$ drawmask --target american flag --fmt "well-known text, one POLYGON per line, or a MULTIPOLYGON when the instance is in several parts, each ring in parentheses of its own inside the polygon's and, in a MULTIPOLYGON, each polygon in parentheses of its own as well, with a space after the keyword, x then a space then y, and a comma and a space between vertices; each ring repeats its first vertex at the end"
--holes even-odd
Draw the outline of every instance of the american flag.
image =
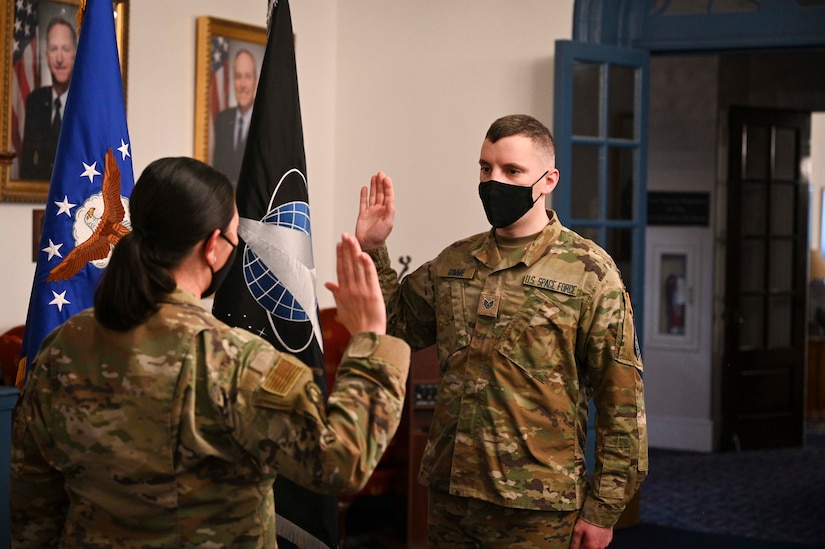
MULTIPOLYGON (((212 37, 212 50, 210 102, 211 110, 210 125, 214 126, 215 118, 218 112, 227 108, 229 99, 230 72, 229 63, 229 48, 228 39, 221 37, 212 37)), ((211 127, 210 130, 210 135, 214 134, 211 127)))
MULTIPOLYGON (((22 139, 25 122, 25 106, 29 93, 40 86, 40 73, 38 65, 37 45, 38 29, 38 0, 13 0, 15 4, 13 42, 13 66, 14 74, 12 90, 12 144, 18 159, 22 151, 22 139)), ((12 178, 16 177, 19 164, 15 161, 12 167, 12 178)))

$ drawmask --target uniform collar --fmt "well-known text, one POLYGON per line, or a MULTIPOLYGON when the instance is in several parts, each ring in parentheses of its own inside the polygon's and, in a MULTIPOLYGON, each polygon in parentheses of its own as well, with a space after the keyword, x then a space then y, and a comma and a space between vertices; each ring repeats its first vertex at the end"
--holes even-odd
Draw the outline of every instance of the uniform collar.
POLYGON ((174 291, 159 300, 165 303, 176 304, 194 305, 205 310, 205 308, 202 301, 189 292, 180 287, 176 287, 174 291))
POLYGON ((546 254, 549 249, 556 241, 561 231, 562 226, 553 210, 546 210, 548 218, 548 223, 530 244, 526 247, 522 256, 518 258, 503 262, 497 244, 493 227, 470 253, 479 261, 489 267, 497 270, 511 267, 521 262, 529 267, 546 254))

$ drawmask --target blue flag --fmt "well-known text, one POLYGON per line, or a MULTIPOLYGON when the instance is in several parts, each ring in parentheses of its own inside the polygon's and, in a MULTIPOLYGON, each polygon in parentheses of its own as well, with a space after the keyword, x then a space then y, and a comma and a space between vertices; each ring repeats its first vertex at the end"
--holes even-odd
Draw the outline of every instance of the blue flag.
MULTIPOLYGON (((239 326, 259 335, 280 350, 296 356, 313 369, 315 382, 325 390, 326 382, 316 290, 316 277, 313 259, 307 177, 290 8, 287 0, 270 0, 269 34, 237 188, 237 204, 240 216, 239 236, 242 242, 230 272, 216 294, 213 309, 215 316, 230 325, 239 326)), ((274 487, 279 547, 309 549, 333 547, 337 544, 337 498, 312 492, 279 475, 274 487)))
POLYGON ((113 245, 130 230, 128 200, 134 185, 134 178, 114 20, 111 0, 87 0, 81 26, 73 73, 65 107, 45 211, 37 261, 24 334, 21 367, 18 373, 18 386, 22 385, 24 364, 27 373, 43 339, 55 328, 73 315, 92 306, 96 285, 107 263, 113 245))

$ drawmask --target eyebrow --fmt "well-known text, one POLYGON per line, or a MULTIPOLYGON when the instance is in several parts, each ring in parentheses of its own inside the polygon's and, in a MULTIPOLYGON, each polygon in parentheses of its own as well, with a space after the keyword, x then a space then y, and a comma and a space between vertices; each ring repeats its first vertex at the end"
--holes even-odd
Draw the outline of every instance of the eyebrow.
MULTIPOLYGON (((502 169, 506 170, 513 169, 524 171, 528 171, 527 166, 512 162, 502 165, 502 169)), ((481 159, 480 158, 479 163, 480 167, 490 167, 491 163, 485 160, 481 159)))

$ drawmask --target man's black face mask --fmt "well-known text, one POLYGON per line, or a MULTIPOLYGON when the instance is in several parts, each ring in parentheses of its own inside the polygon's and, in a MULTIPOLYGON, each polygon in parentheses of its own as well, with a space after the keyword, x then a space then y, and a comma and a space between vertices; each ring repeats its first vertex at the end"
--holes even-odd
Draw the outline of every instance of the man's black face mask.
POLYGON ((550 172, 546 172, 530 186, 524 186, 509 184, 493 180, 479 182, 479 194, 488 220, 494 228, 503 228, 513 224, 526 214, 535 203, 541 195, 535 199, 532 198, 532 190, 535 185, 550 172))

